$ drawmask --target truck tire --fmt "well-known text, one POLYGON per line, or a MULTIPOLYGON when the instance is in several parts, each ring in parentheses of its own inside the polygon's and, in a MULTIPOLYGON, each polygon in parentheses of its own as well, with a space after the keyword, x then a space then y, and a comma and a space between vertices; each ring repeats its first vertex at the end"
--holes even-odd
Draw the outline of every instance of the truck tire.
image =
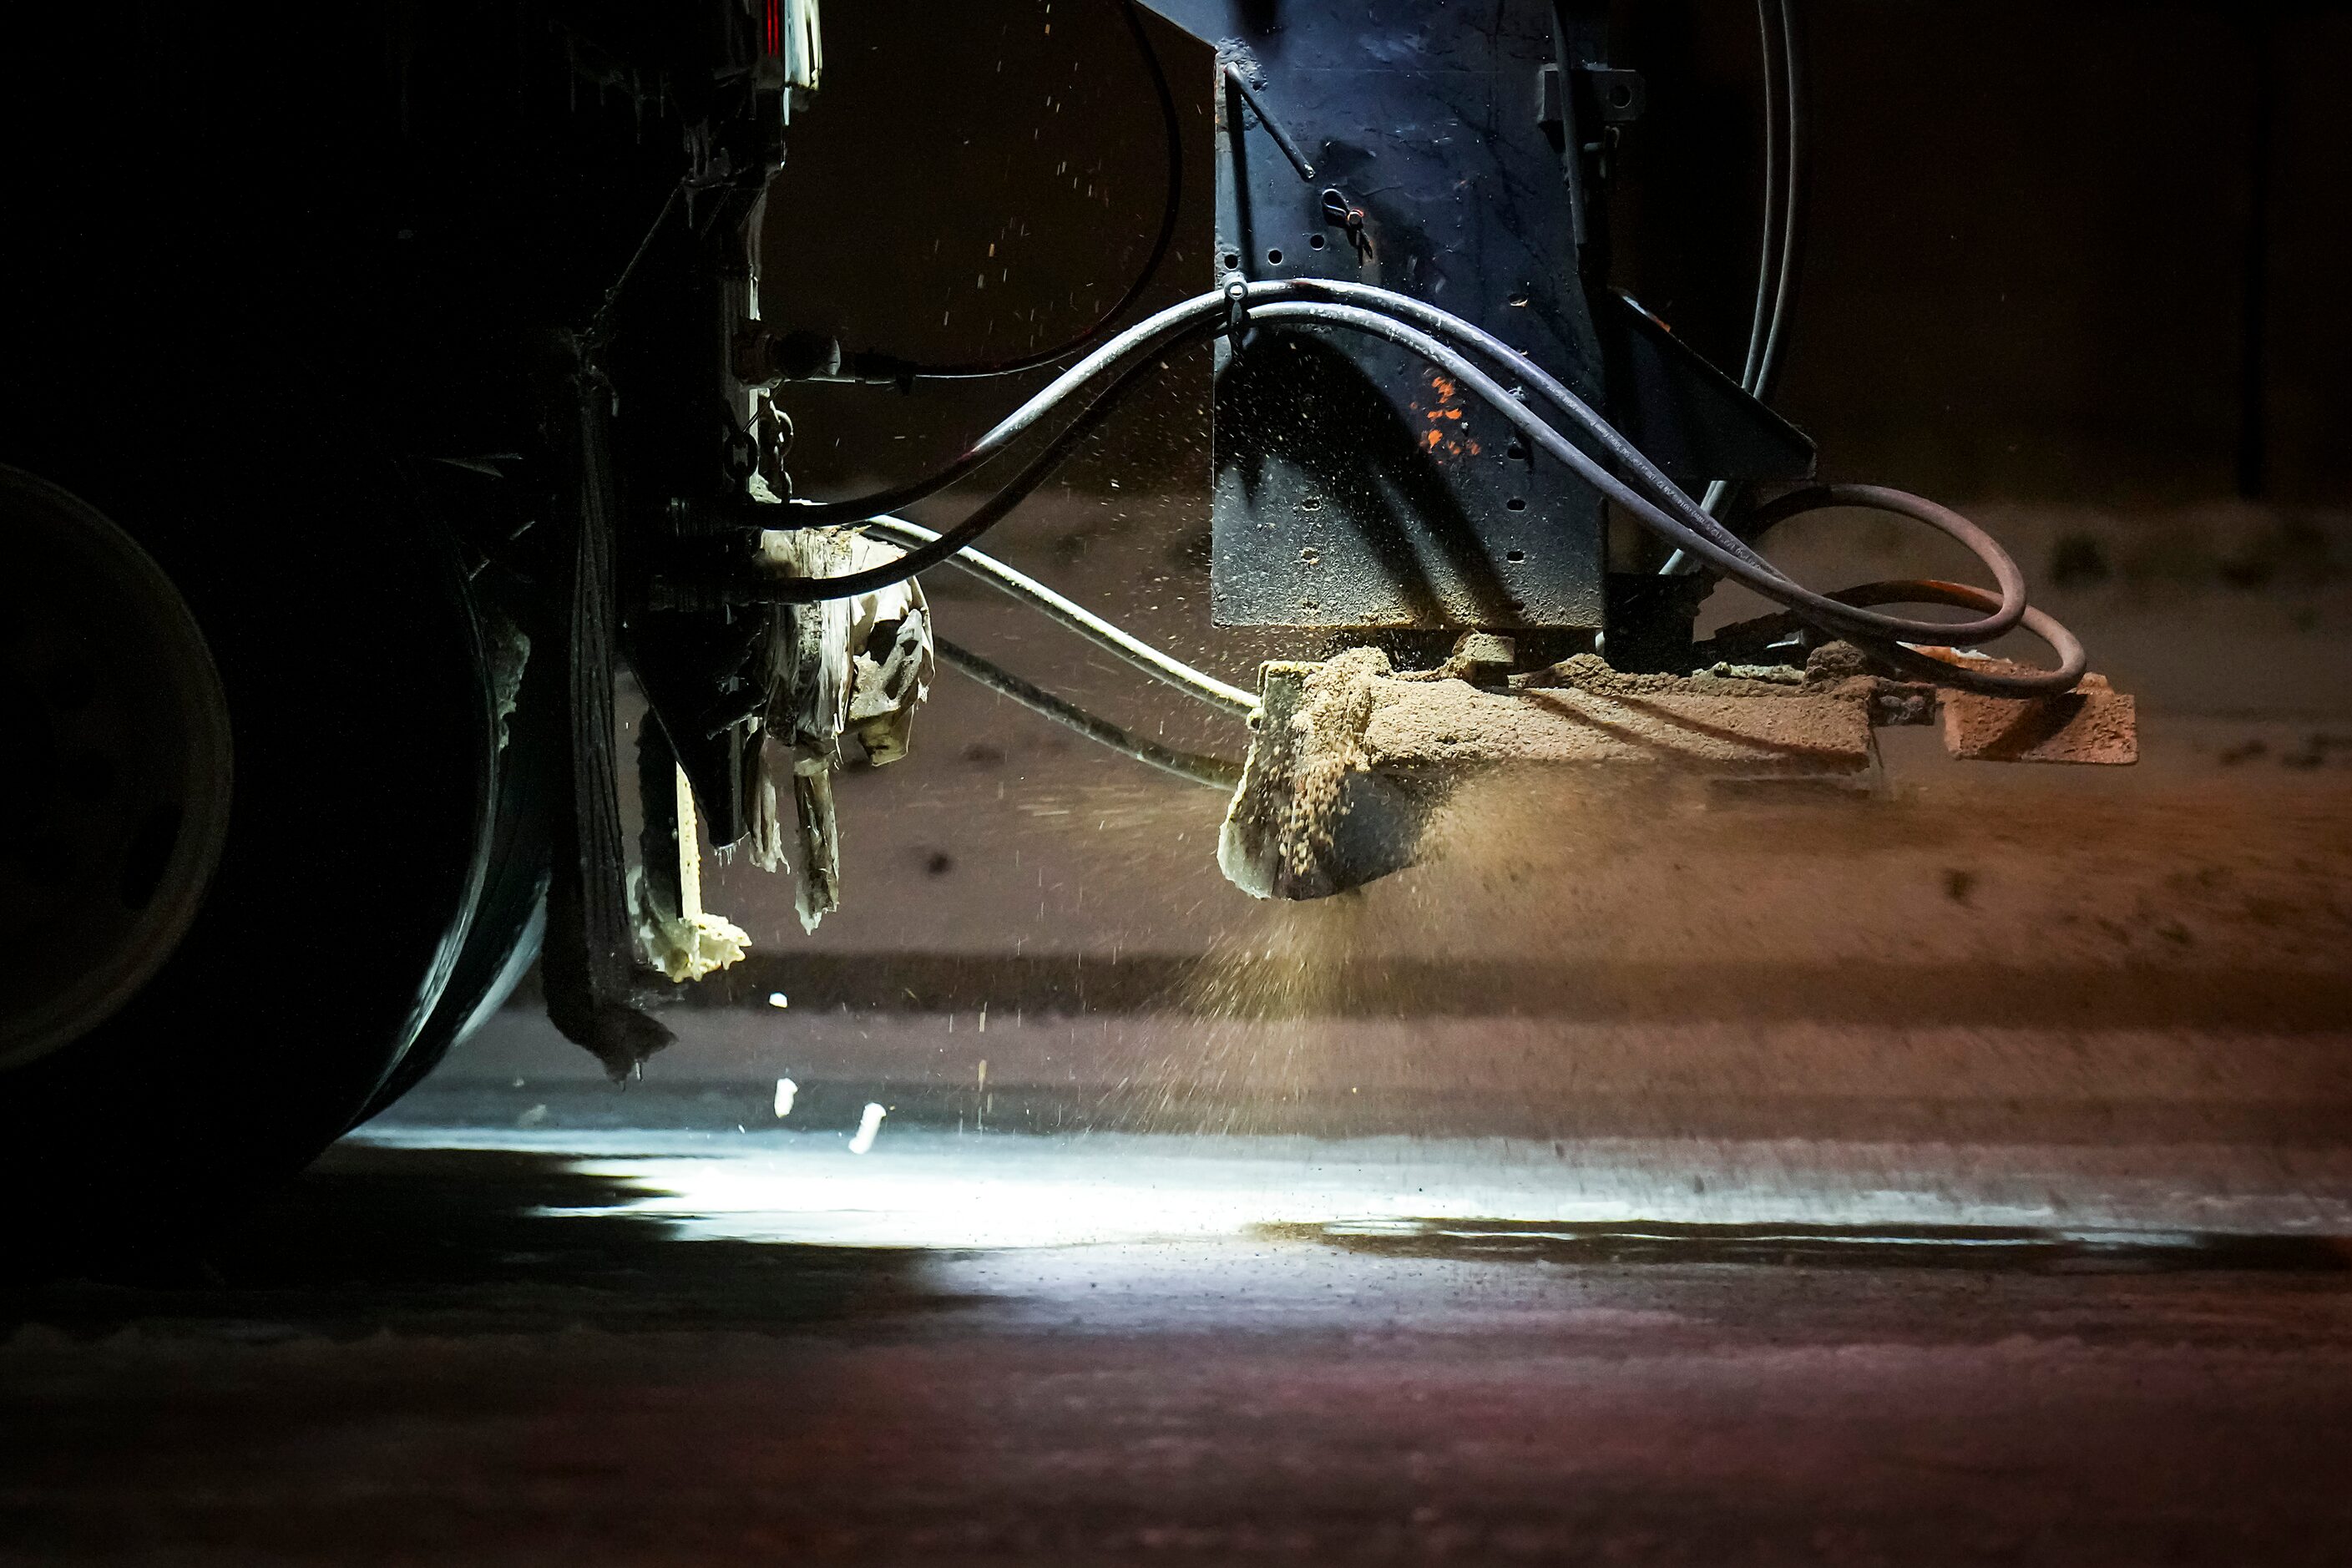
POLYGON ((30 1182, 38 1232, 12 1249, 20 1257, 191 1230, 298 1169, 361 1115, 426 1031, 462 960, 492 856, 498 730, 480 623, 456 552, 390 466, 358 463, 323 439, 297 399, 263 391, 184 410, 131 451, 37 417, 14 423, 0 443, 0 545, 12 556, 0 585, 0 671, 19 716, 0 833, 0 934, 12 956, 0 998, 0 1142, 30 1182))

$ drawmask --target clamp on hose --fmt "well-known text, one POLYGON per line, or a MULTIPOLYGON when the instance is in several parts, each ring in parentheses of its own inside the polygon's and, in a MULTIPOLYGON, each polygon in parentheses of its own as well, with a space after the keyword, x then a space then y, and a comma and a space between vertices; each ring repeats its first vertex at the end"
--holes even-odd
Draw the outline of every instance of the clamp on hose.
POLYGON ((1249 287, 1247 280, 1238 273, 1229 274, 1222 290, 1227 308, 1227 320, 1224 333, 1238 348, 1241 337, 1249 325, 1248 314, 1249 287))

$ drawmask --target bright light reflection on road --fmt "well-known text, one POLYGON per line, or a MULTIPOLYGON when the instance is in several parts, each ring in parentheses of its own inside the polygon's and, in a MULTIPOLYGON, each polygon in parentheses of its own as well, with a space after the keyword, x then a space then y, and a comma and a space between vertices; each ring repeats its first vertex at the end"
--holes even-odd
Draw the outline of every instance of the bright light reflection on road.
POLYGON ((1636 1221, 1856 1226, 1955 1225, 2279 1232, 2341 1232, 2350 1216, 2341 1194, 2251 1193, 2189 1198, 2177 1169, 2124 1173, 2057 1149, 1980 1151, 1981 1161, 1956 1169, 1951 1151, 1876 1145, 1600 1140, 1564 1145, 1501 1140, 1311 1139, 1120 1135, 979 1137, 917 1127, 887 1134, 862 1158, 851 1157, 846 1131, 746 1133, 407 1128, 362 1133, 362 1141, 390 1146, 523 1150, 563 1155, 576 1172, 610 1180, 626 1194, 613 1205, 562 1213, 635 1215, 668 1223, 680 1238, 949 1249, 1032 1247, 1247 1236, 1261 1226, 1447 1219, 1575 1223, 1636 1221))

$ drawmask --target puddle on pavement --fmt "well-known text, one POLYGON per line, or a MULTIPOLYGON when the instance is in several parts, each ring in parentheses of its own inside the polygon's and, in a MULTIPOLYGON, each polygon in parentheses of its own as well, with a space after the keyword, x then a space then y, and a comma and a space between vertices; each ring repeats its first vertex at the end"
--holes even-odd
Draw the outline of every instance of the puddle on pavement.
POLYGON ((2144 1273, 2202 1271, 2352 1271, 2352 1237, 2172 1231, 2087 1231, 1975 1226, 1853 1226, 1667 1222, 1565 1222, 1404 1218, 1262 1226, 1269 1237, 1316 1242, 1373 1256, 1584 1265, 1729 1265, 1781 1268, 1912 1268, 2055 1273, 2144 1273))

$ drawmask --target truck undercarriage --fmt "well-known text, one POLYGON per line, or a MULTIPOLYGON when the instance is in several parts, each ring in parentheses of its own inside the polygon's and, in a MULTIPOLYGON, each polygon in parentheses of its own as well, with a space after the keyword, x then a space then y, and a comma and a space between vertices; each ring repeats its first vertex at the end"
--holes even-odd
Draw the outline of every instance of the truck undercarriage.
MULTIPOLYGON (((1140 269, 1076 336, 957 363, 840 339, 762 272, 775 226, 824 222, 778 205, 794 118, 824 113, 823 30, 814 0, 717 0, 689 12, 527 4, 337 18, 329 41, 235 13, 142 12, 139 69, 206 84, 184 119, 89 120, 87 142, 17 168, 16 297, 47 303, 16 326, 0 494, 22 551, 17 679, 60 695, 36 741, 8 941, 35 959, 9 992, 0 1123, 102 1208, 142 1205, 160 1169, 265 1183, 410 1089, 537 958, 550 1016, 619 1079, 670 1038, 646 1003, 740 959, 748 939, 700 894, 703 849, 793 873, 809 930, 844 900, 834 774, 905 760, 941 662, 1148 765, 1232 795, 1217 857, 1241 894, 1336 896, 1414 863, 1460 784, 1530 770, 1647 789, 1670 777, 1873 782, 1877 727, 1937 723, 1957 758, 2128 763, 2136 719, 1988 532, 1937 502, 1880 486, 1818 482, 1812 441, 1769 407, 1795 288, 1802 124, 1800 46, 1785 5, 1761 6, 1767 180, 1748 361, 1718 370, 1612 280, 1610 194, 1651 110, 1640 63, 1612 53, 1610 7, 1580 0, 1509 0, 1495 9, 1171 0, 1119 7, 1142 107, 1166 145, 1161 210, 1140 269), (1250 687, 1195 668, 977 548, 1139 389, 1205 344, 1213 353, 1207 585, 1213 626, 1284 639, 1250 687), (1234 724, 1223 756, 1157 743, 960 646, 919 584, 940 566, 973 575, 1234 724), (856 495, 803 496, 793 480, 794 414, 844 384, 926 390, 976 380, 1026 395, 949 461, 856 495), (1971 552, 1993 586, 1909 579, 1817 591, 1783 574, 1759 542, 1796 516, 1859 508, 1939 531, 1971 552), (223 1058, 188 1046, 187 1024, 264 994, 262 1033, 289 1045, 223 1058), (129 1081, 145 1089, 107 1137, 58 1139, 68 1112, 129 1081), (1213 136, 1213 224, 1187 228, 1186 143, 1213 136), (1702 602, 1727 582, 1777 608, 1699 636, 1702 602), (979 499, 939 530, 895 514, 947 493, 979 499), (613 697, 625 677, 651 714, 625 746, 613 697), (1145 289, 1181 267, 1196 290, 1150 310, 1145 289)), ((31 125, 89 100, 126 60, 121 38, 93 26, 23 106, 31 125)))

